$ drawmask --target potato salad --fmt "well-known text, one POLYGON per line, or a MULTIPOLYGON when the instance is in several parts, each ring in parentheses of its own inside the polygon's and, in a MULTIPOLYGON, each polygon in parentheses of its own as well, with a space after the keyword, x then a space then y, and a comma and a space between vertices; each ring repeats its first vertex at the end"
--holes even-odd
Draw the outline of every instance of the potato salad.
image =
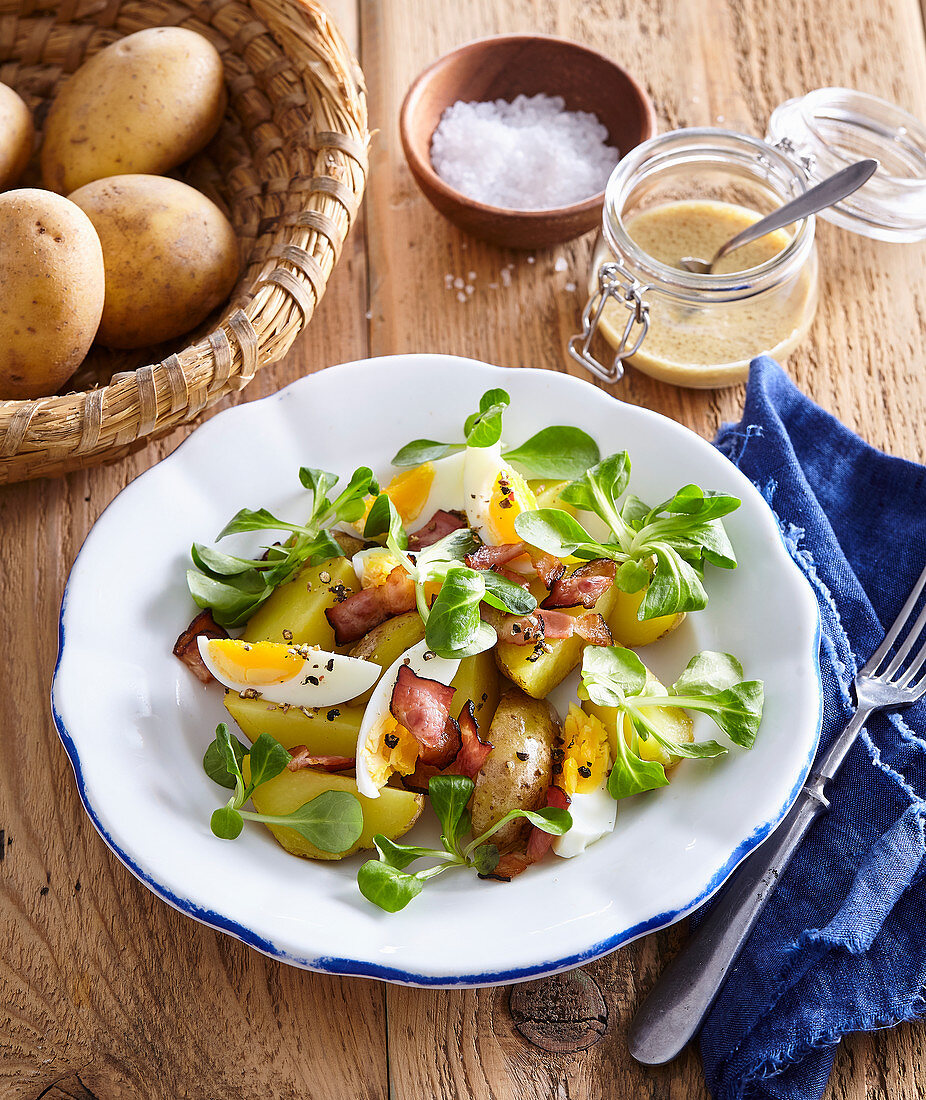
POLYGON ((384 489, 370 467, 356 468, 341 491, 336 474, 307 467, 298 472, 306 496, 302 516, 290 522, 263 509, 241 509, 216 537, 225 546, 246 532, 269 532, 258 556, 241 556, 194 542, 187 586, 200 610, 173 651, 204 683, 223 687, 230 721, 219 725, 202 761, 206 773, 230 795, 211 817, 215 836, 233 841, 249 821, 263 824, 287 852, 312 859, 338 860, 364 849, 372 855, 357 867, 363 897, 391 913, 402 909, 436 876, 461 867, 482 878, 509 882, 543 859, 574 858, 619 827, 619 801, 666 786, 679 762, 752 747, 761 718, 764 690, 729 653, 697 652, 666 687, 645 664, 645 648, 707 605, 710 587, 738 563, 722 519, 739 506, 739 499, 690 484, 665 487, 665 499, 653 505, 632 494, 631 457, 624 451, 602 457, 597 443, 578 427, 549 426, 516 447, 502 441, 506 391, 488 390, 454 442, 415 439, 396 454, 384 489), (401 842, 428 804, 442 827, 439 849, 401 842), (695 740, 693 714, 709 715, 724 740, 695 740), (554 708, 549 697, 569 676, 571 701, 554 708))

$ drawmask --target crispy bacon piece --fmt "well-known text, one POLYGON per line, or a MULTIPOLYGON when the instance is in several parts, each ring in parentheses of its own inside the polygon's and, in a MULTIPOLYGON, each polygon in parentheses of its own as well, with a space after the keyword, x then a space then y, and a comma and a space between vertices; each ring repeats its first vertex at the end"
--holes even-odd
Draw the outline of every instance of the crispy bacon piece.
POLYGON ((459 722, 462 745, 450 770, 454 773, 474 779, 481 769, 493 747, 492 743, 480 738, 473 702, 469 700, 460 715, 459 722))
MULTIPOLYGON (((532 825, 526 848, 526 853, 531 862, 536 862, 543 858, 549 850, 553 842, 554 836, 532 825)), ((560 787, 551 784, 546 793, 545 806, 566 810, 570 806, 571 798, 560 787)))
POLYGON ((615 561, 608 559, 596 559, 575 569, 572 573, 562 575, 555 580, 548 595, 540 605, 544 609, 554 609, 581 606, 591 609, 603 593, 609 589, 614 582, 616 571, 615 561))
POLYGON ((459 718, 458 725, 461 736, 461 746, 454 759, 443 768, 421 762, 420 757, 414 772, 403 779, 404 787, 427 794, 430 778, 435 775, 444 774, 462 775, 474 780, 493 747, 492 743, 482 740, 479 735, 473 702, 469 699, 459 718))
POLYGON ((561 560, 548 553, 529 547, 528 552, 535 571, 547 589, 553 588, 566 572, 566 566, 561 560))
POLYGON ((298 745, 289 750, 291 754, 291 758, 287 765, 287 769, 291 771, 297 771, 304 768, 315 767, 331 772, 337 772, 353 768, 355 764, 355 757, 312 754, 305 745, 298 745))
POLYGON ((456 511, 448 511, 441 509, 434 513, 429 522, 409 536, 409 550, 417 551, 434 544, 454 531, 467 527, 467 520, 463 513, 456 511))
POLYGON ((414 609, 416 605, 414 581, 402 567, 395 567, 383 585, 362 589, 326 610, 325 614, 335 633, 336 645, 344 645, 358 640, 375 627, 394 616, 414 609))
POLYGON ((465 565, 473 569, 482 570, 492 569, 498 566, 504 565, 526 553, 528 549, 525 543, 520 542, 511 544, 491 545, 483 545, 472 554, 465 557, 465 565))
POLYGON ((407 665, 401 665, 391 699, 390 709, 394 718, 413 735, 420 745, 419 763, 444 768, 455 758, 461 747, 460 727, 448 712, 456 689, 436 681, 419 676, 407 665))
POLYGON ((201 635, 211 639, 229 638, 228 632, 214 621, 211 613, 208 609, 200 612, 179 637, 173 648, 173 654, 185 664, 203 683, 207 684, 214 679, 203 661, 198 648, 198 639, 201 635))
MULTIPOLYGON (((485 877, 507 882, 521 873, 534 863, 540 861, 548 852, 552 844, 553 836, 532 825, 525 852, 512 852, 502 855, 493 872, 485 877)), ((571 799, 561 788, 551 785, 547 790, 545 798, 545 806, 568 810, 571 799)))
POLYGON ((597 613, 575 616, 556 610, 538 610, 527 616, 504 615, 490 608, 483 608, 483 616, 496 630, 500 642, 512 642, 517 645, 534 645, 545 640, 558 640, 577 635, 587 642, 599 645, 610 645, 614 641, 602 615, 597 613))

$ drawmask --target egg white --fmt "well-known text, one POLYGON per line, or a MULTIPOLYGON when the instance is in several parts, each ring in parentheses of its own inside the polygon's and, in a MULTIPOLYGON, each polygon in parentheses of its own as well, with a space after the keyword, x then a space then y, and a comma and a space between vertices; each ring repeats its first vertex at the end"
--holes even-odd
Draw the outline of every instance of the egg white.
POLYGON ((433 470, 433 479, 426 498, 418 514, 407 525, 408 532, 413 533, 427 524, 438 510, 453 511, 461 511, 464 497, 463 487, 465 450, 432 462, 433 470))
POLYGON ((372 737, 375 743, 379 741, 377 731, 385 721, 391 717, 390 704, 400 668, 406 664, 419 676, 449 685, 459 668, 460 660, 441 658, 428 649, 427 642, 423 640, 407 650, 386 670, 373 692, 366 706, 357 741, 356 758, 356 780, 359 793, 370 798, 379 798, 379 790, 369 772, 369 755, 366 750, 367 741, 372 737))
POLYGON ((501 454, 501 443, 491 447, 466 449, 463 473, 463 495, 468 523, 479 535, 484 542, 491 545, 497 545, 499 541, 495 533, 491 510, 492 496, 500 473, 512 470, 504 461, 501 454))
POLYGON ((380 673, 380 667, 373 662, 322 650, 309 650, 309 656, 292 676, 282 681, 266 684, 235 680, 219 669, 210 652, 211 639, 199 636, 198 647, 204 663, 214 677, 225 686, 240 693, 256 691, 261 698, 274 703, 311 707, 323 707, 347 701, 366 691, 374 684, 380 673))
POLYGON ((617 803, 607 791, 607 775, 600 786, 590 791, 573 793, 568 809, 572 819, 572 826, 566 833, 553 839, 552 848, 557 855, 564 858, 570 858, 580 854, 591 844, 613 831, 616 821, 617 803))

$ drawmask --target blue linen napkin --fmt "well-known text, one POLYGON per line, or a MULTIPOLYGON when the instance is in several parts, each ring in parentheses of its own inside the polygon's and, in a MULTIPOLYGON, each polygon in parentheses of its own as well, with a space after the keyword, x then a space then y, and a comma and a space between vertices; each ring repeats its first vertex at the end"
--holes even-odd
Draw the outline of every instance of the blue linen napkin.
MULTIPOLYGON (((817 1100, 824 1091, 840 1037, 849 1032, 879 1028, 926 1015, 926 836, 926 703, 872 718, 830 789, 831 810, 817 821, 781 880, 700 1034, 706 1082, 717 1100, 817 1100)), ((825 701, 821 745, 825 746, 852 716, 852 676, 878 645, 926 563, 926 469, 872 449, 798 391, 775 361, 763 356, 752 363, 742 422, 721 427, 715 443, 755 484, 775 512, 788 549, 817 595, 822 620, 821 665, 825 701)))

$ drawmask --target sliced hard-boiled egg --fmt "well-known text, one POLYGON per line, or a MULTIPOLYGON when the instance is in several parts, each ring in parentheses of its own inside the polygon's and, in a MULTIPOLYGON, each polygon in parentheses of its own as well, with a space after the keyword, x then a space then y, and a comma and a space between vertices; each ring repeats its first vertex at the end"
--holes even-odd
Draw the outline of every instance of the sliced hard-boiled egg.
POLYGON ((449 686, 456 673, 461 660, 441 658, 428 649, 426 641, 421 641, 404 652, 384 673, 369 699, 359 731, 356 754, 356 781, 359 792, 370 798, 377 798, 380 790, 392 774, 408 775, 415 771, 420 746, 412 734, 393 717, 390 709, 393 692, 401 667, 406 664, 419 676, 449 686))
POLYGON ((206 666, 215 678, 227 687, 249 697, 260 697, 270 702, 297 706, 322 707, 352 699, 370 688, 379 676, 381 668, 373 662, 307 647, 267 641, 249 642, 238 639, 209 639, 201 636, 198 640, 199 651, 206 666))
POLYGON ((522 512, 537 509, 536 499, 522 476, 505 462, 501 454, 500 444, 485 448, 466 448, 463 475, 463 492, 465 509, 469 524, 487 544, 498 545, 519 542, 514 526, 515 518, 522 512))
MULTIPOLYGON (((404 526, 410 533, 425 525, 438 510, 452 511, 461 509, 463 500, 463 482, 464 452, 458 452, 449 456, 401 471, 393 477, 383 490, 390 498, 397 510, 404 526)), ((363 521, 357 527, 362 527, 363 521)))
POLYGON ((401 564, 397 557, 387 548, 378 546, 359 551, 352 556, 351 563, 362 588, 376 587, 385 584, 391 572, 401 564))
POLYGON ((607 784, 611 761, 608 731, 597 717, 587 714, 571 703, 563 727, 564 746, 561 771, 556 778, 557 783, 570 797, 569 811, 572 817, 572 826, 566 833, 553 839, 553 850, 557 855, 567 858, 580 854, 591 844, 613 831, 616 819, 617 804, 608 792, 607 784))

